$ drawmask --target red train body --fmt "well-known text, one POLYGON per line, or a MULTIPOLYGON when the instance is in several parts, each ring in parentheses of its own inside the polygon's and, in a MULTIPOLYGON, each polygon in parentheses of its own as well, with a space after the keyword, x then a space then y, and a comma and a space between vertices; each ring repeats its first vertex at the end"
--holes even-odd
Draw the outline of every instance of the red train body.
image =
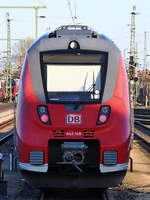
POLYGON ((2 91, 3 101, 8 100, 9 100, 10 96, 11 95, 12 95, 12 99, 14 100, 16 96, 16 95, 18 92, 19 85, 19 81, 15 79, 11 79, 11 90, 12 90, 10 93, 10 80, 9 78, 8 85, 8 90, 6 93, 6 82, 5 80, 3 84, 2 91))
POLYGON ((67 188, 71 187, 86 188, 105 188, 115 186, 121 183, 125 175, 128 164, 131 145, 130 110, 127 77, 120 51, 109 39, 90 30, 85 26, 64 26, 53 33, 43 36, 31 46, 27 53, 20 81, 20 85, 17 112, 17 145, 19 160, 19 166, 22 173, 30 184, 40 188, 50 187, 53 188, 67 188))

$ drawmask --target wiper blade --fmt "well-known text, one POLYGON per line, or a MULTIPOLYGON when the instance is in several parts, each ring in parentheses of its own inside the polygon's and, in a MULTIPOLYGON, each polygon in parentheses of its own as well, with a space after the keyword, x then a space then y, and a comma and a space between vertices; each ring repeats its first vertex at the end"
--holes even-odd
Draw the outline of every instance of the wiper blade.
POLYGON ((89 87, 88 91, 92 91, 93 97, 93 101, 95 98, 95 86, 96 86, 94 74, 94 69, 93 72, 93 82, 91 86, 89 87))
POLYGON ((93 89, 95 92, 95 88, 96 84, 95 83, 91 83, 93 84, 88 88, 87 92, 88 92, 92 91, 93 93, 93 89))
POLYGON ((85 92, 86 84, 87 79, 88 75, 88 72, 87 72, 84 83, 83 87, 81 89, 82 92, 85 92))

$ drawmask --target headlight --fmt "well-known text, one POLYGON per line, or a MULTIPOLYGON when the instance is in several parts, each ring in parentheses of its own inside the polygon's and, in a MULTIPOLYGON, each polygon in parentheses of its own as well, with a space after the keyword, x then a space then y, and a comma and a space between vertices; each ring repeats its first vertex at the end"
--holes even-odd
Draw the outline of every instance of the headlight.
POLYGON ((103 105, 105 106, 101 106, 100 109, 97 121, 97 125, 99 125, 103 124, 107 122, 109 118, 111 110, 111 107, 107 105, 103 105))
POLYGON ((37 108, 39 118, 41 122, 45 124, 49 124, 50 125, 51 124, 50 115, 49 117, 48 107, 44 105, 39 105, 37 108))

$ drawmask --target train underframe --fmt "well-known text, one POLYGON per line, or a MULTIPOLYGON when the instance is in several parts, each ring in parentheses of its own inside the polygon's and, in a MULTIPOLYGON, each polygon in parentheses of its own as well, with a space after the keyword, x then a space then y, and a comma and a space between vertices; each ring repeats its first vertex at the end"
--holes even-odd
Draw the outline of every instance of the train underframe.
MULTIPOLYGON (((96 188, 98 189, 112 187, 116 186, 121 183, 126 173, 126 169, 121 171, 107 172, 101 173, 100 168, 100 146, 98 140, 50 140, 48 147, 48 159, 47 170, 44 172, 35 172, 34 167, 40 168, 44 162, 44 158, 42 157, 42 151, 34 151, 30 152, 30 164, 33 168, 29 170, 21 170, 22 175, 23 175, 29 184, 38 188, 55 188, 62 189, 60 188, 69 189, 84 189, 89 188, 93 189, 96 188), (37 153, 40 154, 40 159, 36 160, 38 156, 37 157, 37 153)), ((109 163, 108 167, 115 166, 115 165, 109 163)), ((43 156, 44 157, 44 152, 43 156)))
POLYGON ((22 175, 25 177, 28 183, 37 188, 41 188, 42 189, 46 188, 71 189, 85 189, 89 188, 94 189, 101 189, 110 187, 114 187, 122 183, 122 181, 126 174, 126 170, 116 172, 106 173, 100 173, 98 169, 99 168, 91 169, 90 169, 82 174, 73 174, 57 173, 60 171, 55 169, 52 169, 46 173, 42 173, 26 171, 27 170, 21 170, 22 175))

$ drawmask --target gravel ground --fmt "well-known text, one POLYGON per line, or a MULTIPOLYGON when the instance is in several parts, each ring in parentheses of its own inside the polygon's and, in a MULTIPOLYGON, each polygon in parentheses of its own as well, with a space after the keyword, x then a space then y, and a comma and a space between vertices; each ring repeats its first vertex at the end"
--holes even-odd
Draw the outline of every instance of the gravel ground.
POLYGON ((149 200, 150 198, 150 193, 146 192, 139 192, 135 190, 122 188, 122 186, 114 189, 110 189, 108 190, 109 198, 111 200, 149 200))
POLYGON ((12 109, 14 108, 14 104, 12 103, 0 103, 0 113, 7 110, 12 109))
MULTIPOLYGON (((8 192, 8 199, 11 200, 39 200, 40 198, 40 190, 39 190, 32 188, 26 184, 23 180, 23 179, 18 180, 20 181, 16 180, 16 184, 13 188, 13 191, 12 189, 11 182, 8 183, 8 190, 12 192, 8 192)), ((117 187, 112 189, 108 189, 107 193, 108 195, 108 200, 149 200, 150 198, 150 193, 146 192, 140 192, 130 189, 126 189, 121 187, 117 187)), ((72 195, 68 194, 68 197, 65 193, 65 197, 62 193, 61 195, 57 192, 56 194, 55 191, 51 197, 52 198, 47 198, 50 200, 73 200, 94 200, 98 199, 94 193, 91 195, 92 194, 88 192, 88 197, 87 195, 87 191, 86 193, 82 193, 82 195, 78 194, 78 197, 76 194, 72 193, 72 195)), ((77 193, 79 192, 77 191, 76 191, 77 193)))

